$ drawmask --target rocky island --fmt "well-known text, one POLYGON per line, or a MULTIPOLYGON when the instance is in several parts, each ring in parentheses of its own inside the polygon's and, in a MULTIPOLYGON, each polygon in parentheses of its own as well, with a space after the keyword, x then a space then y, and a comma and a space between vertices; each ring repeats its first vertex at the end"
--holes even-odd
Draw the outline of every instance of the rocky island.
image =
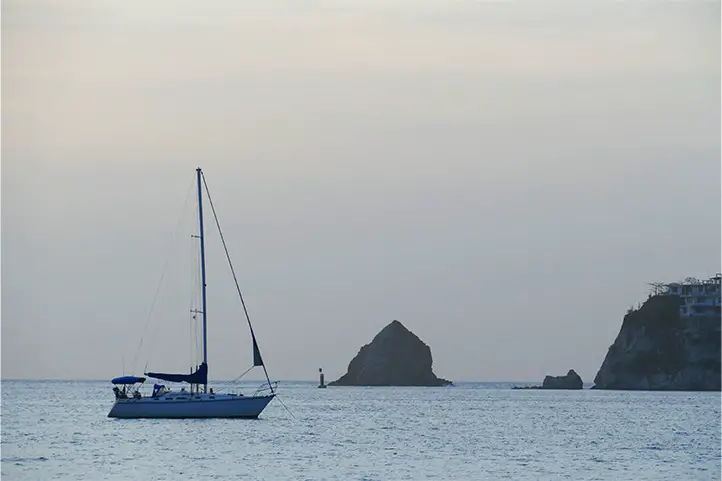
POLYGON ((583 388, 583 382, 580 376, 571 368, 565 376, 556 376, 546 375, 541 386, 523 386, 515 387, 512 389, 559 389, 574 390, 583 388))
POLYGON ((580 376, 572 369, 564 376, 554 376, 546 375, 543 381, 542 389, 583 389, 583 382, 580 376))
MULTIPOLYGON (((667 293, 652 296, 637 309, 630 309, 624 318, 620 332, 608 352, 594 380, 594 389, 641 390, 719 391, 721 386, 720 367, 721 322, 719 309, 692 310, 693 305, 685 301, 684 293, 694 291, 681 289, 682 295, 671 295, 667 293)), ((717 306, 719 306, 719 280, 717 282, 717 306)), ((704 292, 711 291, 715 295, 713 290, 702 284, 704 292)), ((704 297, 694 297, 693 303, 698 301, 704 297)), ((679 286, 686 287, 682 284, 672 284, 672 288, 679 286)))
POLYGON ((451 384, 450 381, 436 377, 432 370, 432 358, 430 348, 414 334, 403 326, 399 321, 394 320, 380 331, 374 338, 370 344, 364 345, 349 364, 347 373, 337 380, 328 384, 330 386, 443 386, 451 384))

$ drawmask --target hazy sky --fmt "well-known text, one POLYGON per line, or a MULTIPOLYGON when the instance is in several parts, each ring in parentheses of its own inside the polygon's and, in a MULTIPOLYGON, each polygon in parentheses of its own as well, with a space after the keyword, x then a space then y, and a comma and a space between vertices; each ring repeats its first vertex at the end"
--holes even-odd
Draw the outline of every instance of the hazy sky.
MULTIPOLYGON (((436 375, 453 380, 539 380, 574 368, 590 383, 619 330, 626 308, 647 298, 647 282, 714 275, 720 268, 720 2, 485 2, 435 0, 267 1, 14 1, 2 1, 2 378, 107 379, 131 371, 140 339, 144 339, 133 371, 185 372, 189 362, 189 265, 193 202, 183 208, 197 165, 205 171, 271 378, 314 380, 321 365, 330 381, 344 373, 351 358, 385 325, 396 318, 431 346, 436 375), (149 322, 149 312, 166 259, 168 268, 149 322)), ((252 364, 249 335, 216 234, 208 233, 210 377, 232 379, 252 364)))

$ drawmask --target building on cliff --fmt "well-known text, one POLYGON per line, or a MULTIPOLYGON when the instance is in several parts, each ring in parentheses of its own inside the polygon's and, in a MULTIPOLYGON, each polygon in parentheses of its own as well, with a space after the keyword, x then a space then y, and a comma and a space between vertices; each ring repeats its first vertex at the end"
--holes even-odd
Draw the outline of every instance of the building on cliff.
POLYGON ((721 298, 720 300, 722 275, 718 273, 717 275, 709 279, 701 281, 695 278, 687 278, 683 282, 663 283, 657 283, 653 284, 653 295, 674 295, 680 297, 679 313, 681 317, 706 316, 720 316, 721 298))

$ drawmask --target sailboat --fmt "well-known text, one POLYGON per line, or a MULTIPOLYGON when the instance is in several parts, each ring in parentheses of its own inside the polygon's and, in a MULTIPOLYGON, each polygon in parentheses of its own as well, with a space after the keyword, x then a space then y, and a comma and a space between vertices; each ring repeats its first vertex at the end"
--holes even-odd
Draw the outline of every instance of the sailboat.
POLYGON ((189 385, 189 390, 183 388, 179 391, 169 390, 164 384, 155 384, 151 395, 142 395, 139 390, 147 378, 140 376, 121 376, 110 380, 114 387, 115 401, 108 415, 112 418, 257 418, 276 395, 275 386, 270 380, 259 349, 258 345, 228 252, 203 172, 197 167, 196 172, 198 192, 198 209, 199 231, 197 237, 200 247, 201 310, 192 312, 202 315, 202 362, 190 374, 179 374, 155 372, 145 372, 145 376, 161 381, 185 383, 189 385), (253 351, 253 367, 259 366, 263 368, 267 383, 262 386, 252 395, 214 393, 212 388, 208 389, 208 370, 205 245, 203 214, 203 194, 205 190, 236 286, 250 331, 253 351))

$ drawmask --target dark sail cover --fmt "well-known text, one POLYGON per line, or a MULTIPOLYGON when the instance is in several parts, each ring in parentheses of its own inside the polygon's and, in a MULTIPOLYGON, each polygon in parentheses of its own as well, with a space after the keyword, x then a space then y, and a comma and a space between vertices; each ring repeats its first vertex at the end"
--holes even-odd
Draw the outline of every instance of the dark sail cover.
POLYGON ((253 340, 253 365, 256 366, 263 366, 263 361, 254 335, 253 340))
POLYGON ((206 363, 202 363, 194 373, 190 374, 172 374, 148 372, 144 375, 157 379, 173 382, 185 382, 191 384, 207 384, 208 367, 206 363))

